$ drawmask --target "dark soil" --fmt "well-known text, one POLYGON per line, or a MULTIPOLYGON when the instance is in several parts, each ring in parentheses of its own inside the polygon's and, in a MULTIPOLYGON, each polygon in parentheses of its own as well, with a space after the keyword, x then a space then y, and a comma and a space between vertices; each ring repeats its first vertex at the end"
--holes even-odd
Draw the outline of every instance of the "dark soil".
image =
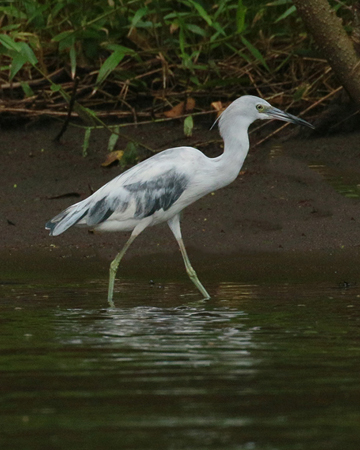
MULTIPOLYGON (((309 255, 313 252, 322 252, 325 256, 333 252, 357 251, 360 240, 360 219, 359 198, 349 198, 340 193, 335 184, 351 185, 355 196, 360 186, 360 134, 349 134, 326 138, 300 139, 282 142, 279 138, 250 151, 241 174, 233 184, 198 201, 184 212, 182 230, 191 260, 206 258, 221 267, 224 262, 240 258, 244 261, 247 255, 274 253, 273 262, 280 254, 309 255)), ((62 125, 55 121, 29 125, 2 126, 0 214, 2 261, 12 255, 47 254, 56 260, 67 257, 94 257, 107 267, 107 260, 111 260, 126 240, 126 234, 90 234, 87 230, 74 228, 55 238, 50 237, 44 227, 45 222, 71 204, 82 199, 120 173, 120 166, 100 167, 107 153, 108 131, 100 131, 92 134, 88 158, 81 156, 84 131, 79 128, 71 128, 65 133, 62 144, 53 141, 62 125)), ((216 130, 209 131, 207 126, 199 124, 191 138, 184 137, 180 122, 127 128, 126 132, 156 149, 164 149, 171 146, 192 145, 220 138, 216 130)), ((159 265, 170 262, 174 254, 181 265, 176 243, 166 224, 146 230, 133 245, 126 258, 147 263, 150 255, 164 254, 155 258, 159 265)), ((219 144, 202 147, 211 157, 222 152, 219 144)), ((117 148, 124 148, 126 141, 119 140, 117 148)))

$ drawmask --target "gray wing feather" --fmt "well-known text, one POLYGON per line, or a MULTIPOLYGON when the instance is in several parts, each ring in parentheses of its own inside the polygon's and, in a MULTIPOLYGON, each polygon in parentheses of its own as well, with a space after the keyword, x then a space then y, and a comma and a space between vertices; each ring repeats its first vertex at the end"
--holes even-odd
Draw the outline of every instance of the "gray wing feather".
POLYGON ((128 207, 129 203, 121 198, 108 195, 104 195, 104 196, 94 203, 89 210, 86 216, 86 224, 89 226, 93 226, 101 223, 107 220, 114 212, 121 213, 125 212, 128 207))
POLYGON ((62 233, 72 226, 79 222, 88 212, 88 204, 83 201, 71 206, 63 211, 45 224, 45 229, 50 230, 50 235, 56 236, 62 233))
POLYGON ((124 188, 131 193, 135 199, 136 207, 134 218, 141 219, 149 216, 162 209, 165 211, 169 209, 179 198, 186 188, 188 181, 187 177, 183 174, 177 172, 176 169, 172 169, 158 177, 154 179, 141 182, 141 181, 125 185, 124 188))
POLYGON ((141 182, 130 183, 122 187, 127 195, 116 196, 116 193, 105 193, 99 199, 99 195, 93 197, 97 193, 85 200, 69 207, 56 216, 47 223, 45 228, 50 230, 50 235, 56 236, 62 233, 72 226, 82 221, 89 226, 95 226, 105 221, 111 217, 113 213, 120 214, 125 212, 131 203, 135 202, 135 212, 133 218, 140 219, 147 217, 162 209, 166 211, 177 201, 186 188, 188 181, 186 176, 173 169, 156 178, 141 182))
POLYGON ((105 185, 88 198, 68 208, 49 221, 45 227, 50 231, 50 235, 56 236, 62 233, 75 224, 91 226, 95 226, 109 219, 114 213, 114 220, 142 219, 150 216, 161 209, 166 211, 178 200, 189 184, 189 179, 187 175, 176 167, 177 162, 175 158, 177 157, 180 166, 191 164, 189 151, 202 154, 194 149, 181 148, 165 151, 143 162, 117 177, 105 185))

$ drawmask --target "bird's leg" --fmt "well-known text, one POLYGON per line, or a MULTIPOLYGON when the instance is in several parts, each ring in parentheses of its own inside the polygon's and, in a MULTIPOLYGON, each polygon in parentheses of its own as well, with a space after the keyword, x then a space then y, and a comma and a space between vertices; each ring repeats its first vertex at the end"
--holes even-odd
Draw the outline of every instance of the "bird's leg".
POLYGON ((132 234, 122 249, 111 263, 110 266, 108 293, 108 301, 111 307, 114 307, 113 299, 113 295, 115 279, 117 270, 120 262, 123 257, 133 241, 134 241, 137 236, 137 234, 132 234))
POLYGON ((191 264, 184 245, 181 234, 180 225, 180 219, 179 214, 168 221, 169 226, 173 233, 178 243, 184 262, 186 270, 191 280, 195 285, 204 297, 204 298, 209 300, 210 296, 198 278, 196 273, 191 264))
POLYGON ((206 300, 210 298, 210 296, 198 278, 196 273, 191 264, 186 251, 182 238, 181 238, 177 240, 177 241, 180 248, 187 272, 191 280, 202 294, 206 300))
POLYGON ((152 220, 152 216, 148 216, 150 217, 144 219, 139 222, 133 230, 129 239, 125 244, 123 248, 117 255, 110 265, 109 283, 108 292, 108 301, 111 307, 114 307, 113 297, 115 278, 118 267, 121 260, 132 243, 139 234, 150 224, 152 220))

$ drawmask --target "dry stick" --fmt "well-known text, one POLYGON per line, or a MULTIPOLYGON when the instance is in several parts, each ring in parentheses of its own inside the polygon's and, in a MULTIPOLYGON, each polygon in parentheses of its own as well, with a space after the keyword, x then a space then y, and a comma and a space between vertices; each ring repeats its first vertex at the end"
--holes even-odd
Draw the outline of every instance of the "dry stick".
POLYGON ((257 147, 259 145, 267 140, 271 137, 272 137, 278 133, 286 127, 288 126, 288 123, 285 123, 285 124, 281 126, 277 129, 259 141, 253 144, 252 147, 253 148, 257 147))
MULTIPOLYGON (((145 125, 149 124, 166 122, 185 118, 189 116, 189 114, 184 114, 174 117, 169 117, 153 119, 154 120, 143 121, 135 123, 127 123, 119 125, 121 127, 125 127, 139 125, 145 125)), ((194 113, 190 114, 193 116, 200 116, 205 115, 214 114, 217 112, 213 110, 211 111, 206 111, 194 113)))
POLYGON ((62 136, 66 130, 69 124, 71 117, 72 111, 74 106, 76 95, 76 91, 80 80, 77 76, 74 81, 72 93, 69 103, 67 116, 59 133, 58 134, 53 140, 59 142, 62 136))
POLYGON ((250 80, 255 88, 257 92, 259 97, 262 98, 263 96, 258 87, 250 71, 249 69, 249 71, 245 73, 247 74, 250 80))
POLYGON ((333 129, 341 124, 346 121, 353 117, 359 113, 360 113, 360 109, 357 109, 355 112, 346 117, 340 121, 331 126, 330 129, 333 129))
MULTIPOLYGON (((1 112, 18 113, 23 113, 27 115, 28 116, 33 116, 48 115, 54 117, 62 117, 67 116, 68 112, 54 111, 49 109, 37 110, 31 110, 26 108, 14 107, 6 107, 0 109, 1 112)), ((76 116, 73 117, 77 117, 77 114, 76 116)))
MULTIPOLYGON (((78 88, 77 93, 79 96, 79 93, 84 91, 85 90, 91 88, 88 86, 82 86, 78 88)), ((2 111, 6 111, 6 110, 14 112, 16 111, 21 112, 26 112, 19 109, 14 109, 2 108, 2 111)), ((184 92, 172 92, 171 96, 180 95, 184 95, 184 92)), ((70 87, 70 83, 65 83, 63 84, 62 85, 63 89, 68 89, 66 88, 70 87)), ((253 65, 249 64, 243 68, 242 69, 240 73, 244 76, 244 69, 253 65)), ((113 115, 118 115, 118 116, 126 117, 129 116, 125 113, 126 114, 120 113, 122 114, 113 113, 113 115)), ((104 112, 106 113, 99 113, 98 111, 98 116, 104 116, 108 115, 110 116, 111 114, 104 112)), ((152 72, 148 72, 150 73, 140 75, 135 78, 138 78, 147 75, 152 72)), ((95 101, 94 105, 98 103, 103 101, 99 100, 95 101)), ((288 83, 292 83, 289 81, 285 83, 276 83, 278 84, 282 84, 283 85, 288 83)), ((259 85, 257 87, 258 89, 262 87, 263 86, 259 85)), ((52 76, 57 75, 56 71, 52 76)), ((37 115, 33 111, 32 115, 37 115)), ((44 113, 41 111, 39 111, 39 114, 44 113)), ((66 113, 62 114, 60 115, 62 116, 66 114, 66 113)), ((54 107, 59 107, 56 105, 54 105, 54 107)), ((53 113, 53 115, 59 115, 54 113, 53 113)), ((326 85, 327 89, 328 88, 330 87, 326 85)), ((159 69, 155 70, 159 72, 159 69)), ((90 78, 90 74, 89 76, 86 78, 90 78)), ((141 116, 141 113, 139 113, 139 116, 141 116)), ((54 99, 54 96, 51 97, 54 99)), ((55 97, 56 99, 56 95, 55 93, 55 97)))
MULTIPOLYGON (((19 113, 23 113, 29 116, 35 116, 46 115, 50 116, 54 118, 63 118, 67 116, 69 112, 63 111, 55 111, 50 109, 32 110, 27 108, 19 107, 3 107, 5 108, 0 108, 0 112, 19 113)), ((112 116, 125 118, 133 116, 131 112, 121 111, 114 111, 112 112, 97 112, 97 117, 108 117, 112 116)), ((144 117, 151 117, 151 113, 145 113, 139 112, 137 116, 144 117)), ((79 117, 78 113, 73 111, 71 114, 72 117, 79 117)), ((123 124, 126 125, 137 125, 135 122, 130 124, 123 124)), ((58 108, 58 105, 54 105, 54 108, 58 108)), ((75 126, 74 123, 70 125, 75 126)), ((148 124, 153 121, 149 121, 148 124)), ((81 128, 85 128, 82 125, 81 128)))
MULTIPOLYGON (((64 68, 60 68, 51 74, 47 78, 45 77, 38 79, 32 80, 28 80, 27 83, 30 86, 36 86, 43 83, 44 82, 48 81, 48 78, 51 79, 56 77, 63 73, 65 70, 64 68)), ((22 84, 22 82, 13 82, 9 83, 5 83, 1 85, 1 89, 11 89, 20 88, 22 84)))
POLYGON ((94 129, 99 128, 104 128, 110 132, 110 133, 118 135, 118 136, 123 138, 134 143, 138 146, 142 147, 149 151, 149 152, 154 154, 158 152, 151 147, 143 143, 132 137, 130 137, 125 134, 118 131, 114 131, 111 126, 106 125, 104 122, 99 119, 98 118, 98 122, 102 124, 100 125, 102 126, 98 127, 95 126, 90 128, 94 129))
MULTIPOLYGON (((128 127, 158 123, 166 122, 181 119, 188 117, 189 114, 185 114, 174 117, 167 118, 169 117, 160 118, 149 120, 138 122, 125 123, 119 124, 115 126, 109 126, 107 127, 110 131, 113 128, 117 127, 121 128, 128 127)), ((193 116, 198 116, 215 114, 217 112, 213 110, 211 111, 196 112, 191 114, 193 116)), ((151 113, 138 113, 143 117, 151 117, 151 113)), ((122 112, 123 117, 129 116, 132 114, 129 112, 122 112)), ((84 126, 75 124, 70 125, 79 128, 84 128, 84 126)), ((103 128, 103 126, 95 126, 91 129, 99 129, 103 128)), ((118 113, 115 112, 111 113, 105 113, 111 115, 117 115, 118 113)), ((58 116, 64 115, 64 113, 57 113, 58 116)), ((120 116, 120 111, 119 113, 120 116)))

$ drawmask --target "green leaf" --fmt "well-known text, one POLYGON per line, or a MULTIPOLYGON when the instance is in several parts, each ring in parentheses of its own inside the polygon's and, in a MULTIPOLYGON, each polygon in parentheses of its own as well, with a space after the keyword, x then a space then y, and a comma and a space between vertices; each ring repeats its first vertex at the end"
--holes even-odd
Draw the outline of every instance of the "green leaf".
POLYGON ((9 50, 13 50, 19 53, 20 49, 19 43, 17 43, 9 36, 5 34, 0 34, 0 43, 1 43, 9 50))
POLYGON ((132 30, 136 27, 137 23, 148 13, 148 9, 149 8, 145 7, 137 10, 132 19, 130 28, 129 33, 130 34, 132 30))
MULTIPOLYGON (((195 76, 190 76, 190 78, 191 82, 198 86, 202 85, 201 84, 197 76, 193 75, 195 76)), ((204 66, 204 70, 208 69, 207 65, 205 68, 204 66)), ((197 68, 196 66, 195 68, 197 68)))
POLYGON ((115 44, 110 44, 105 47, 107 50, 123 52, 125 54, 132 54, 137 53, 132 49, 121 45, 115 44))
POLYGON ((114 133, 112 133, 109 139, 108 146, 108 152, 112 152, 114 149, 117 142, 119 138, 119 126, 118 126, 114 128, 114 133))
POLYGON ((54 83, 52 83, 50 87, 50 89, 54 92, 58 92, 62 89, 61 85, 54 83))
POLYGON ((25 13, 19 10, 13 6, 8 7, 4 6, 5 7, 0 7, 0 12, 3 12, 5 16, 14 17, 18 18, 19 19, 27 19, 27 17, 25 13))
POLYGON ((11 64, 10 76, 10 80, 12 80, 19 71, 24 65, 27 61, 27 58, 22 55, 23 54, 17 53, 16 53, 12 59, 11 64))
MULTIPOLYGON (((75 45, 76 37, 74 31, 68 31, 61 33, 51 40, 58 43, 58 48, 60 52, 66 51, 75 45)), ((78 37, 80 40, 79 36, 78 37)))
MULTIPOLYGON (((74 106, 74 110, 84 122, 85 123, 91 126, 95 126, 99 121, 98 117, 97 117, 95 112, 88 108, 84 107, 76 101, 75 100, 74 106)), ((69 102, 69 97, 68 97, 63 89, 61 89, 60 92, 65 99, 69 102)))
POLYGON ((104 48, 112 52, 121 52, 125 55, 130 55, 132 58, 141 63, 143 61, 142 60, 138 53, 132 49, 131 48, 116 44, 109 44, 104 47, 104 48))
POLYGON ((188 30, 194 33, 202 36, 205 37, 207 36, 207 31, 197 25, 193 24, 187 24, 186 27, 188 30))
POLYGON ((60 11, 66 7, 67 6, 66 3, 60 2, 56 3, 55 3, 54 7, 51 12, 51 18, 54 19, 60 11))
POLYGON ((251 58, 250 60, 249 56, 242 52, 236 49, 235 47, 228 43, 225 43, 226 47, 227 47, 232 51, 237 54, 242 58, 249 63, 251 63, 251 58))
POLYGON ((88 155, 87 150, 88 152, 89 142, 90 138, 92 129, 89 127, 87 127, 85 132, 83 146, 82 156, 85 157, 88 155))
POLYGON ((104 62, 99 71, 96 82, 97 85, 101 84, 118 65, 125 55, 123 51, 122 50, 118 50, 118 51, 113 52, 104 62))
POLYGON ((22 88, 24 92, 26 97, 32 97, 34 94, 33 90, 31 88, 27 82, 20 82, 22 88))
POLYGON ((1 29, 3 31, 11 31, 17 29, 22 25, 20 24, 8 24, 10 25, 2 26, 1 29))
POLYGON ((26 62, 28 62, 33 65, 36 65, 38 61, 33 51, 29 45, 27 43, 23 42, 19 42, 20 52, 21 55, 26 58, 26 62))
POLYGON ((185 54, 185 48, 186 44, 184 31, 182 25, 179 30, 179 42, 180 50, 182 55, 185 54))
POLYGON ((276 23, 284 19, 295 12, 296 11, 296 7, 297 6, 293 5, 292 6, 288 8, 285 12, 276 19, 274 23, 276 23))
POLYGON ((244 6, 242 0, 239 0, 238 3, 236 14, 236 18, 237 32, 240 33, 244 30, 245 24, 245 20, 247 8, 244 6))
POLYGON ((207 22, 207 24, 211 26, 212 24, 212 20, 205 10, 200 4, 193 0, 189 0, 189 3, 193 5, 198 12, 201 17, 207 22))
MULTIPOLYGON (((217 29, 218 34, 223 34, 221 35, 226 36, 226 31, 221 26, 218 22, 213 22, 213 27, 214 27, 216 31, 217 29)), ((213 39, 217 37, 216 35, 215 35, 211 37, 211 40, 215 40, 213 39)))
POLYGON ((74 31, 72 30, 68 30, 63 32, 62 32, 57 35, 54 37, 52 39, 53 42, 59 42, 65 39, 70 38, 68 37, 74 34, 74 31))
POLYGON ((299 86, 297 90, 294 92, 293 97, 294 100, 297 101, 301 100, 303 96, 306 92, 308 88, 308 85, 306 84, 299 86))
POLYGON ((14 68, 12 70, 12 78, 25 63, 28 62, 33 65, 37 64, 38 61, 32 49, 27 43, 23 42, 16 42, 9 36, 4 34, 0 34, 0 43, 6 48, 12 52, 16 52, 17 55, 10 54, 13 58, 17 57, 15 63, 11 63, 14 68), (21 65, 21 67, 18 66, 21 65))
POLYGON ((244 45, 245 45, 255 58, 257 60, 270 72, 270 70, 264 58, 260 52, 244 37, 242 35, 241 39, 244 45))
POLYGON ((134 142, 130 141, 126 146, 124 153, 121 159, 120 160, 120 164, 122 167, 126 167, 128 165, 135 165, 138 159, 138 147, 134 142))
POLYGON ((292 0, 278 0, 274 1, 270 3, 266 4, 266 6, 277 6, 281 5, 288 4, 292 3, 292 0))
POLYGON ((191 115, 187 117, 186 117, 184 121, 184 132, 185 136, 189 137, 193 135, 192 134, 194 124, 192 116, 191 115))

